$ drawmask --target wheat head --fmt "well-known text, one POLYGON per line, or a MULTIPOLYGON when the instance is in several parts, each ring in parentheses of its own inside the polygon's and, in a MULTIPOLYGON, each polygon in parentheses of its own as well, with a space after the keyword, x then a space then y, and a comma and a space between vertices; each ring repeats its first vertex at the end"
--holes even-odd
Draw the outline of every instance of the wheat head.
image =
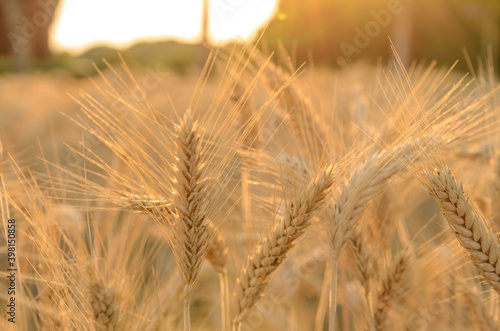
POLYGON ((375 328, 377 331, 385 329, 387 322, 387 313, 390 306, 395 297, 400 286, 404 279, 405 274, 407 274, 410 265, 408 254, 402 253, 395 261, 390 269, 386 274, 382 282, 380 290, 377 296, 376 305, 374 315, 375 328))
POLYGON ((113 289, 107 286, 101 281, 94 281, 89 282, 88 286, 89 290, 89 302, 92 309, 96 330, 101 331, 111 331, 116 330, 116 328, 118 317, 118 307, 116 295, 113 289))
POLYGON ((245 318, 249 308, 253 306, 261 295, 270 279, 271 275, 282 262, 295 242, 306 229, 317 212, 322 206, 328 191, 333 184, 333 168, 329 166, 319 171, 316 176, 305 185, 298 193, 293 201, 287 205, 285 214, 271 232, 249 257, 237 280, 236 289, 236 295, 238 302, 238 313, 235 319, 235 323, 238 324, 245 318))
POLYGON ((425 184, 428 190, 438 204, 442 214, 448 223, 462 247, 467 251, 470 259, 482 274, 490 286, 498 293, 500 293, 500 271, 499 252, 500 246, 497 237, 494 236, 488 224, 478 211, 477 206, 469 199, 462 186, 457 183, 450 169, 446 166, 441 169, 435 169, 425 172, 425 184))
POLYGON ((170 234, 169 239, 184 283, 189 293, 196 280, 200 269, 204 254, 209 244, 207 228, 208 221, 203 209, 207 198, 205 191, 207 180, 203 172, 204 166, 201 162, 200 149, 200 136, 197 122, 193 121, 189 109, 176 127, 177 139, 176 144, 177 150, 173 192, 172 197, 172 203, 176 211, 175 215, 164 215, 172 220, 167 229, 170 234))

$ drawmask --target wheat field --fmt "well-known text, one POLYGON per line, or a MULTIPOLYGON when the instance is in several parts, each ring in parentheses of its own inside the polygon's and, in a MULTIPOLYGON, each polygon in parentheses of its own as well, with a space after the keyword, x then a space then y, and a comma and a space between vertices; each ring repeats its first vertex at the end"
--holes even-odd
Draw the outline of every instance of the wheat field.
MULTIPOLYGON (((9 223, 16 220, 16 330, 485 330, 500 329, 500 244, 498 233, 500 226, 500 94, 493 67, 488 60, 466 75, 434 62, 415 62, 404 68, 395 52, 391 65, 375 67, 359 64, 335 71, 308 64, 297 64, 287 55, 261 53, 253 44, 232 44, 213 50, 202 70, 194 69, 185 76, 173 74, 161 76, 153 87, 146 72, 128 67, 124 58, 119 66, 107 64, 93 79, 26 75, 0 79, 1 106, 12 111, 2 113, 1 191, 2 233, 0 244, 1 279, 8 279, 9 223), (13 98, 36 84, 32 97, 22 102, 13 98)), ((9 330, 9 282, 0 282, 1 329, 9 330)))

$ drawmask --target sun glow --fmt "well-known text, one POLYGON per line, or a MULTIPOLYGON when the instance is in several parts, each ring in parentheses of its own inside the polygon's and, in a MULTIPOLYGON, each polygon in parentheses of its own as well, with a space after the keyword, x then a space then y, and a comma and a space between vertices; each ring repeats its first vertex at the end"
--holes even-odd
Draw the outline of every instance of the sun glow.
MULTIPOLYGON (((52 48, 72 52, 78 52, 94 45, 103 44, 121 47, 143 40, 155 40, 174 39, 186 42, 195 42, 199 40, 201 34, 202 0, 169 1, 147 0, 140 1, 132 0, 63 0, 60 9, 53 26, 52 48)), ((211 38, 216 42, 240 37, 248 38, 255 30, 269 19, 275 11, 276 1, 264 0, 210 0, 210 21, 209 28, 211 38)))

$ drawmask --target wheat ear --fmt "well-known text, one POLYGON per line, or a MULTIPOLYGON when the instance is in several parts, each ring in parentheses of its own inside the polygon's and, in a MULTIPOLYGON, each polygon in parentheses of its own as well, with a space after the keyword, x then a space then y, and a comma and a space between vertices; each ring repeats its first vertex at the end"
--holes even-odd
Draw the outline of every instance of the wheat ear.
POLYGON ((366 295, 368 295, 370 291, 370 281, 372 277, 373 273, 373 269, 374 259, 373 253, 367 246, 363 233, 357 229, 355 229, 352 234, 350 238, 350 248, 356 264, 356 268, 359 274, 359 279, 364 290, 366 295))
MULTIPOLYGON (((226 245, 223 234, 219 233, 212 223, 208 221, 206 229, 208 238, 210 239, 210 244, 204 252, 204 256, 211 264, 216 272, 221 272, 225 267, 227 259, 228 248, 226 245)), ((167 222, 172 223, 171 219, 174 217, 176 208, 170 204, 164 199, 155 199, 148 197, 144 197, 140 199, 138 198, 131 198, 127 205, 126 209, 143 213, 159 215, 161 213, 164 219, 166 214, 168 217, 167 222)))
MULTIPOLYGON (((370 283, 373 277, 374 271, 374 264, 376 259, 371 248, 367 244, 365 234, 359 229, 355 229, 352 234, 349 241, 350 245, 349 245, 355 264, 358 278, 360 281, 363 288, 367 307, 369 311, 367 316, 373 316, 371 285, 370 283)), ((373 325, 373 320, 369 320, 370 325, 373 325)))
MULTIPOLYGON (((229 295, 228 278, 226 266, 228 248, 225 243, 224 236, 218 232, 212 223, 208 221, 206 228, 206 236, 210 243, 204 252, 204 256, 210 263, 219 276, 220 281, 221 301, 221 320, 223 324, 222 331, 229 330, 230 326, 229 307, 229 295)), ((127 197, 126 209, 150 214, 163 219, 167 218, 167 222, 172 223, 172 218, 175 214, 175 207, 164 199, 155 199, 151 197, 136 197, 127 197)))
POLYGON ((428 190, 438 204, 442 214, 448 223, 462 247, 467 251, 470 259, 477 267, 491 287, 498 293, 500 293, 500 277, 499 244, 498 240, 493 234, 485 220, 480 214, 476 205, 467 196, 462 186, 457 183, 450 169, 445 166, 442 170, 436 169, 431 171, 425 172, 425 184, 428 190))
POLYGON ((329 234, 329 240, 332 251, 332 254, 339 256, 343 251, 347 242, 365 210, 371 198, 382 190, 388 181, 405 168, 405 163, 410 163, 412 159, 410 145, 405 144, 404 146, 396 146, 395 148, 378 153, 369 158, 357 171, 353 173, 349 180, 339 191, 334 205, 330 205, 326 212, 329 234))
POLYGON ((351 176, 349 180, 338 192, 335 204, 328 207, 325 214, 331 251, 330 266, 332 270, 330 274, 331 279, 329 317, 329 331, 335 331, 336 309, 336 303, 338 258, 343 251, 347 242, 366 208, 368 203, 373 196, 382 191, 383 188, 390 179, 403 170, 405 166, 411 162, 415 156, 415 151, 411 141, 407 141, 383 151, 372 156, 351 176))
POLYGON ((378 293, 374 315, 375 330, 379 331, 384 329, 387 322, 387 313, 393 300, 397 293, 399 288, 403 281, 406 273, 407 275, 409 264, 409 257, 407 253, 402 253, 395 261, 390 269, 387 273, 382 281, 381 289, 378 293))
POLYGON ((230 316, 228 275, 226 266, 228 250, 223 235, 215 229, 213 225, 209 223, 208 230, 211 244, 207 249, 205 253, 205 258, 210 262, 214 269, 219 274, 220 288, 221 312, 222 331, 228 331, 230 328, 230 316))
POLYGON ((210 262, 214 269, 218 273, 222 272, 225 267, 227 260, 228 247, 227 247, 225 242, 224 237, 221 233, 216 230, 212 223, 209 223, 206 230, 210 239, 210 244, 207 248, 204 255, 206 259, 210 262))
POLYGON ((173 224, 169 227, 171 244, 184 284, 184 330, 190 330, 190 299, 193 286, 197 279, 205 253, 209 245, 209 231, 206 231, 209 224, 204 210, 207 199, 205 190, 208 179, 203 175, 204 166, 201 162, 200 147, 200 136, 197 122, 194 122, 188 109, 179 125, 176 126, 177 138, 176 144, 177 148, 177 155, 176 170, 174 174, 174 193, 172 199, 177 213, 172 217, 173 224))
POLYGON ((317 212, 322 206, 328 191, 333 184, 333 171, 331 165, 320 170, 313 179, 301 188, 291 203, 287 204, 285 213, 279 222, 264 241, 257 247, 255 252, 248 259, 237 280, 236 291, 236 295, 238 302, 238 313, 234 321, 236 329, 244 319, 248 311, 257 301, 263 292, 270 279, 271 275, 282 262, 295 242, 306 229, 317 212))
POLYGON ((92 310, 95 323, 95 327, 97 331, 111 331, 116 330, 116 328, 118 317, 118 307, 116 295, 113 289, 107 286, 101 281, 94 280, 89 282, 88 286, 89 292, 89 302, 92 310))

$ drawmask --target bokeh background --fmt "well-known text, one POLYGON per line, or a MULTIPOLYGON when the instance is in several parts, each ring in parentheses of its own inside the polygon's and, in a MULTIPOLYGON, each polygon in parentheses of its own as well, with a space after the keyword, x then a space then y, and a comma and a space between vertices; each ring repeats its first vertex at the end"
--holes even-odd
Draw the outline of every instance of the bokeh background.
POLYGON ((104 58, 113 65, 118 64, 120 51, 139 82, 148 82, 143 87, 155 107, 170 108, 168 94, 178 110, 188 106, 196 80, 212 48, 230 42, 252 40, 266 52, 289 54, 297 68, 305 62, 334 71, 358 65, 368 66, 385 65, 394 59, 391 50, 391 40, 406 67, 414 61, 427 64, 436 59, 439 68, 448 68, 458 60, 455 70, 459 75, 487 63, 499 68, 500 16, 500 0, 350 0, 276 0, 189 0, 183 1, 129 0, 0 0, 0 139, 5 153, 22 153, 26 148, 52 150, 52 145, 63 146, 63 142, 75 142, 82 138, 82 132, 60 113, 71 116, 80 108, 68 95, 77 95, 80 90, 92 92, 93 86, 86 77, 97 77, 93 64, 105 71, 104 58))
POLYGON ((111 61, 117 59, 115 50, 119 49, 141 64, 161 63, 182 73, 188 66, 203 63, 208 47, 237 38, 262 38, 261 46, 275 51, 282 45, 293 55, 298 64, 313 59, 316 63, 336 67, 359 61, 374 63, 391 60, 389 36, 405 64, 409 64, 413 60, 436 60, 443 65, 450 65, 459 60, 458 68, 468 70, 464 54, 465 49, 474 63, 489 56, 498 64, 500 2, 496 0, 351 0, 314 0, 310 1, 288 0, 190 0, 186 1, 80 0, 1 0, 0 5, 0 73, 24 70, 47 70, 55 68, 66 70, 75 76, 86 76, 94 73, 90 64, 104 57, 111 61))

